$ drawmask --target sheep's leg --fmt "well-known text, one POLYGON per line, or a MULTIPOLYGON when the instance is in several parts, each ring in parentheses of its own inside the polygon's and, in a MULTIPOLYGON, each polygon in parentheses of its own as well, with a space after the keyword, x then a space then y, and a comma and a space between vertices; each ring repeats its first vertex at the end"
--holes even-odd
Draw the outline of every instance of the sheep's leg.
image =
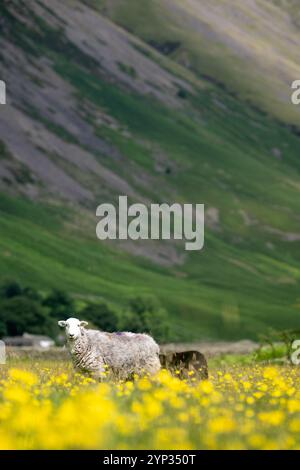
POLYGON ((94 379, 98 380, 101 382, 107 379, 108 375, 108 371, 109 372, 103 360, 99 360, 98 358, 98 361, 97 368, 96 368, 91 371, 91 375, 92 375, 94 379))
POLYGON ((161 368, 161 364, 158 356, 153 356, 149 358, 148 357, 147 363, 146 370, 145 370, 147 374, 153 375, 157 373, 161 368))

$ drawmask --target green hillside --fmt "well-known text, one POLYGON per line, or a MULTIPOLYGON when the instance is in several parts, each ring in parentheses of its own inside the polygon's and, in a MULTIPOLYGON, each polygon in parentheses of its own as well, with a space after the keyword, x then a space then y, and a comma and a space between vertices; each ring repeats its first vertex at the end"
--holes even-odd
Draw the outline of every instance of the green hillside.
POLYGON ((230 0, 182 0, 129 0, 125 1, 115 0, 92 0, 86 3, 92 4, 127 30, 137 35, 155 48, 198 75, 221 83, 237 95, 281 119, 298 125, 300 117, 299 109, 290 105, 290 85, 300 73, 298 54, 300 43, 300 6, 298 0, 245 0, 241 2, 230 0))
MULTIPOLYGON (((9 88, 9 102, 0 114, 1 153, 0 158, 0 280, 12 278, 44 291, 58 286, 79 299, 103 299, 121 308, 131 295, 152 293, 168 308, 174 339, 225 338, 254 338, 271 328, 280 329, 299 326, 300 237, 299 198, 300 183, 299 132, 296 125, 300 110, 278 96, 280 86, 287 86, 282 96, 290 94, 290 88, 275 65, 277 56, 290 63, 285 74, 297 77, 296 46, 291 47, 287 58, 282 45, 300 39, 296 24, 291 31, 287 26, 286 11, 266 0, 260 2, 269 20, 286 28, 274 48, 274 62, 263 64, 259 72, 247 60, 245 51, 257 43, 257 53, 251 52, 258 65, 263 62, 259 47, 263 22, 250 29, 239 61, 227 43, 225 55, 214 39, 203 41, 202 31, 192 33, 186 21, 178 22, 169 2, 116 1, 52 2, 40 1, 14 1, 1 6, 2 28, 1 69, 9 88), (120 194, 128 194, 130 201, 204 203, 206 208, 205 249, 200 252, 185 252, 182 246, 167 242, 128 244, 99 242, 95 235, 97 204, 115 201, 120 194), (250 76, 242 66, 243 62, 252 69, 250 76), (259 77, 254 84, 251 74, 259 77)), ((229 0, 222 3, 235 27, 236 36, 243 26, 240 15, 234 15, 229 0)), ((221 41, 224 30, 211 14, 211 25, 221 41)), ((201 2, 186 1, 187 12, 201 2)), ((266 34, 263 40, 272 41, 274 37, 266 34)))

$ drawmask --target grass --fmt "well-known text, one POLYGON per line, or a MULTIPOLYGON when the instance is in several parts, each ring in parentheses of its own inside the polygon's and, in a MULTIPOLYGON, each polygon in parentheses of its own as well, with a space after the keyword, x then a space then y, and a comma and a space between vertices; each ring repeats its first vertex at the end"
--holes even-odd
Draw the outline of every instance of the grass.
MULTIPOLYGON (((211 266, 212 259, 200 254, 199 258, 203 264, 202 281, 198 272, 193 274, 194 264, 190 267, 192 273, 186 278, 175 278, 171 270, 156 267, 148 262, 136 259, 134 264, 131 257, 95 240, 79 237, 74 234, 66 232, 54 216, 52 225, 48 216, 46 228, 41 217, 39 226, 35 221, 25 220, 23 216, 10 214, 7 218, 4 211, 1 220, 1 241, 0 246, 2 273, 3 278, 16 278, 23 282, 27 282, 43 290, 62 286, 72 294, 85 296, 94 295, 117 303, 120 309, 130 295, 154 292, 170 311, 170 319, 174 336, 179 339, 210 336, 213 332, 216 337, 236 338, 240 336, 241 326, 246 336, 256 337, 257 331, 267 331, 268 320, 272 315, 272 324, 279 329, 287 325, 293 327, 296 308, 290 305, 290 298, 297 295, 297 286, 278 286, 276 295, 279 305, 269 305, 268 299, 275 296, 272 285, 267 283, 264 277, 258 278, 238 267, 228 265, 228 276, 226 280, 226 265, 220 275, 213 275, 213 269, 220 262, 216 259, 215 266, 211 266), (237 313, 236 326, 232 325, 230 314, 231 310, 237 313), (232 286, 238 283, 239 290, 233 295, 232 286), (254 288, 256 292, 256 298, 251 294, 254 288), (280 315, 284 309, 285 316, 280 315)), ((33 220, 41 212, 39 206, 37 210, 31 203, 23 204, 33 220)))
POLYGON ((232 6, 232 0, 219 1, 215 0, 181 2, 177 0, 173 2, 163 1, 132 0, 125 2, 106 0, 101 10, 114 21, 149 44, 156 44, 160 51, 164 52, 163 44, 174 43, 181 44, 172 55, 173 60, 184 64, 197 75, 215 81, 216 77, 227 88, 243 99, 249 101, 282 120, 299 125, 299 108, 290 105, 290 84, 300 73, 297 57, 297 45, 300 41, 299 18, 299 5, 292 1, 260 0, 253 9, 251 2, 245 2, 232 6), (290 47, 291 42, 296 47, 290 47), (284 76, 280 73, 284 69, 284 76))
POLYGON ((99 384, 93 379, 73 372, 69 364, 62 361, 11 361, 0 369, 0 406, 1 412, 0 449, 184 449, 299 449, 300 402, 299 391, 299 368, 288 366, 276 366, 241 363, 211 366, 209 379, 198 383, 191 374, 188 380, 181 381, 164 370, 154 378, 140 378, 133 382, 115 383, 105 381, 99 384))
MULTIPOLYGON (((31 201, 12 195, 0 194, 0 280, 10 277, 45 291, 53 287, 62 287, 73 295, 85 298, 91 295, 114 302, 121 310, 130 295, 153 292, 167 308, 175 339, 223 338, 230 339, 245 337, 256 338, 271 327, 277 330, 294 327, 299 314, 299 242, 289 243, 280 240, 280 234, 267 232, 269 227, 285 233, 299 233, 299 138, 277 119, 230 92, 228 86, 214 79, 202 87, 197 76, 193 81, 194 91, 186 95, 181 108, 171 109, 149 96, 140 95, 106 79, 93 60, 67 39, 63 30, 55 31, 43 20, 33 17, 38 27, 34 31, 27 25, 14 21, 8 16, 14 27, 14 43, 33 58, 44 56, 51 60, 54 71, 72 88, 79 107, 83 100, 112 117, 121 126, 113 129, 97 123, 96 117, 92 115, 87 118, 97 134, 115 146, 123 157, 118 160, 104 157, 100 152, 93 154, 101 163, 128 182, 141 198, 148 198, 153 201, 203 203, 209 208, 217 208, 219 215, 219 230, 211 230, 207 219, 205 251, 188 255, 184 264, 167 268, 121 251, 116 245, 100 243, 95 237, 95 210, 98 200, 84 210, 56 200, 55 204, 31 201), (155 152, 161 153, 175 166, 170 174, 160 174, 155 167, 155 152), (273 149, 279 149, 282 154, 281 160, 274 156, 273 149), (245 213, 252 222, 245 222, 245 213)), ((75 135, 43 116, 37 110, 27 109, 28 115, 41 123, 51 132, 65 141, 80 145, 75 135)), ((166 22, 162 16, 152 18, 152 3, 147 2, 152 32, 158 42, 173 40, 178 32, 171 24, 172 36, 160 26, 166 22)), ((167 59, 152 51, 150 58, 166 67, 168 63, 190 82, 188 71, 173 62, 178 51, 174 50, 167 59)), ((91 173, 84 179, 76 165, 61 165, 65 172, 71 171, 74 179, 89 182, 91 188, 100 187, 99 177, 91 173)), ((132 9, 123 18, 124 26, 130 16, 133 26, 138 26, 134 8, 137 2, 131 2, 132 9)), ((108 187, 106 196, 114 200, 119 192, 108 187)), ((150 34, 142 22, 140 26, 146 34, 150 34)), ((136 79, 132 70, 126 70, 136 79)))

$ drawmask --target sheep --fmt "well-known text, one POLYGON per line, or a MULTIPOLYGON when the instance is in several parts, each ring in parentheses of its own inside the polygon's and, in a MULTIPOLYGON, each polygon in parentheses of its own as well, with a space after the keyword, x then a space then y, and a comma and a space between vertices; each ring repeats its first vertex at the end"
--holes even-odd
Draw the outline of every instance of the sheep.
POLYGON ((98 379, 103 378, 104 374, 107 370, 112 378, 120 380, 126 380, 131 379, 136 375, 140 376, 145 374, 154 375, 160 370, 159 351, 159 347, 152 337, 146 334, 137 334, 129 332, 121 332, 109 333, 97 330, 85 329, 88 323, 75 318, 70 318, 65 321, 58 321, 58 325, 65 329, 68 347, 75 370, 91 375, 98 379))
POLYGON ((172 372, 177 374, 181 378, 189 378, 189 372, 194 372, 193 377, 200 379, 208 379, 208 368, 206 359, 204 355, 198 351, 184 351, 182 352, 177 352, 159 355, 160 362, 162 367, 167 368, 172 372))

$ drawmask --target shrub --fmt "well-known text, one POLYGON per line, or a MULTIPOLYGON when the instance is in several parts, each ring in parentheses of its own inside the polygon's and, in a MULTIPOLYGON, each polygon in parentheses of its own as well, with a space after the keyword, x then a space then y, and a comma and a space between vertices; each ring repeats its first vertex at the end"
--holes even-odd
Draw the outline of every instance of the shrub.
POLYGON ((35 301, 21 296, 15 297, 2 301, 0 305, 0 327, 2 324, 2 334, 7 334, 12 336, 21 335, 25 332, 36 334, 44 334, 53 336, 55 329, 55 322, 49 318, 46 308, 45 309, 35 301))
POLYGON ((80 316, 82 319, 90 321, 95 326, 102 330, 110 332, 116 331, 118 328, 118 324, 119 320, 116 314, 106 303, 96 304, 90 303, 80 312, 80 316))
POLYGON ((74 302, 70 296, 62 290, 54 289, 43 301, 42 305, 48 307, 51 317, 58 319, 62 319, 67 318, 71 316, 74 309, 74 302))
POLYGON ((23 296, 27 298, 35 301, 40 303, 42 302, 42 298, 39 292, 33 288, 29 287, 25 287, 23 290, 22 295, 23 296))
POLYGON ((167 341, 170 336, 170 328, 169 328, 167 311, 163 308, 155 297, 151 296, 138 296, 130 299, 128 307, 125 311, 121 319, 120 324, 121 329, 138 333, 139 332, 143 332, 151 334, 157 341, 167 341))
POLYGON ((0 296, 3 298, 7 299, 22 295, 22 289, 20 285, 17 281, 7 281, 1 286, 0 291, 0 296))
POLYGON ((22 288, 22 287, 18 282, 13 280, 9 280, 9 281, 4 282, 0 288, 0 297, 4 299, 7 299, 19 296, 27 297, 27 298, 38 301, 39 302, 41 301, 41 297, 37 290, 33 288, 29 287, 22 288))

